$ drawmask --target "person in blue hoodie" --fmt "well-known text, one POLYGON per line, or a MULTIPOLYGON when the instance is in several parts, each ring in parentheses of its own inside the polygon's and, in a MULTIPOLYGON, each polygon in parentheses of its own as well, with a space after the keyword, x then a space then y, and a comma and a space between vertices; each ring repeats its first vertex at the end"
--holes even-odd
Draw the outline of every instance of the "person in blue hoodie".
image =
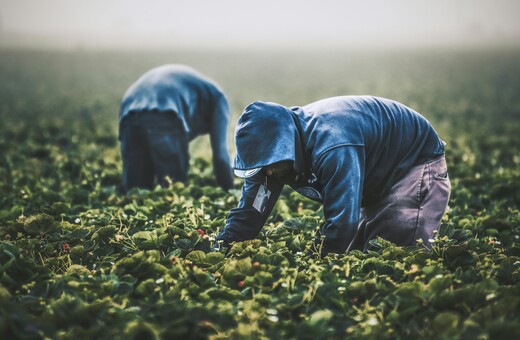
POLYGON ((140 77, 124 94, 119 113, 119 135, 123 165, 123 184, 126 191, 135 187, 151 189, 156 181, 163 186, 167 186, 167 176, 173 181, 186 182, 188 177, 189 153, 189 142, 199 135, 209 133, 213 157, 213 166, 217 182, 223 189, 228 190, 234 185, 227 142, 227 133, 230 111, 228 102, 223 92, 214 81, 185 65, 171 64, 153 68, 140 77))
POLYGON ((440 222, 448 203, 451 188, 444 155, 444 143, 429 122, 417 112, 399 102, 372 96, 341 96, 318 101, 302 107, 289 108, 271 102, 254 102, 248 106, 238 120, 235 132, 236 154, 234 161, 234 173, 245 179, 238 207, 229 212, 225 226, 216 238, 226 244, 255 238, 261 230, 284 186, 288 185, 303 195, 323 204, 324 221, 314 243, 322 249, 322 255, 355 250, 367 251, 370 247, 369 241, 377 236, 402 246, 414 245, 419 238, 428 246, 440 222))

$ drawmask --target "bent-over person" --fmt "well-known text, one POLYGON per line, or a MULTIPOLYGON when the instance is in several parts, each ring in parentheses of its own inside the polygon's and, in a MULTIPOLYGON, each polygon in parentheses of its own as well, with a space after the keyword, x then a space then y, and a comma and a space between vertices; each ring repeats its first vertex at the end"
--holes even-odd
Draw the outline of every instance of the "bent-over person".
POLYGON ((288 108, 278 104, 266 102, 254 102, 248 106, 238 120, 235 132, 236 154, 234 161, 234 173, 245 179, 239 206, 230 211, 224 228, 217 238, 227 243, 255 238, 263 227, 284 186, 288 185, 306 197, 322 203, 325 221, 317 236, 316 245, 324 235, 322 254, 339 253, 356 249, 365 251, 370 248, 369 241, 377 236, 402 246, 414 245, 421 238, 427 246, 439 226, 448 203, 451 188, 444 155, 445 144, 428 121, 419 113, 404 105, 392 100, 370 96, 341 96, 322 100, 300 107, 288 108))

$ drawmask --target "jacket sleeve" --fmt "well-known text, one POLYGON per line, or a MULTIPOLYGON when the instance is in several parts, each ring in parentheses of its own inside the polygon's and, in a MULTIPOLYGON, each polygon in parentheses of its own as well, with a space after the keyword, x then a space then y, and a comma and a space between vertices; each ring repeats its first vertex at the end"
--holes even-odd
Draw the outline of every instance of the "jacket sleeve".
POLYGON ((220 95, 216 100, 213 108, 213 112, 211 120, 210 135, 210 139, 213 156, 213 167, 217 183, 225 190, 231 189, 233 185, 233 178, 227 141, 228 131, 228 127, 230 112, 229 105, 224 95, 220 95))
POLYGON ((340 253, 345 252, 356 234, 360 217, 360 213, 363 187, 364 169, 364 148, 361 146, 342 146, 331 150, 319 157, 315 166, 316 172, 322 187, 324 216, 326 221, 321 229, 321 234, 325 236, 323 251, 324 255, 329 252, 340 253))
POLYGON ((261 230, 279 197, 284 185, 281 181, 275 178, 267 177, 267 188, 270 193, 263 212, 258 211, 254 206, 255 200, 259 192, 261 185, 265 185, 266 181, 265 171, 261 171, 253 177, 245 179, 242 191, 242 195, 238 207, 231 210, 228 215, 226 225, 216 238, 220 240, 224 240, 227 243, 252 239, 256 237, 261 230))

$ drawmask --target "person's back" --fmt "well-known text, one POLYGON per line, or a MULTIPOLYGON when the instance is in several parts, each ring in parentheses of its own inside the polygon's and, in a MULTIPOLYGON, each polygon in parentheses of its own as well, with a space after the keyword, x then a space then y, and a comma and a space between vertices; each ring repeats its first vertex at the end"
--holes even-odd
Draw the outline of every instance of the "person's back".
POLYGON ((222 91, 215 82, 188 66, 176 64, 169 64, 154 68, 142 75, 126 92, 123 98, 120 111, 120 120, 124 119, 130 112, 149 112, 154 111, 175 113, 182 123, 191 140, 201 134, 208 133, 210 129, 209 123, 214 110, 213 106, 220 101, 225 101, 225 97, 222 91))
POLYGON ((363 148, 364 160, 364 188, 363 195, 366 202, 376 201, 389 190, 390 186, 402 177, 410 168, 427 160, 443 154, 444 145, 431 125, 424 117, 412 109, 398 102, 384 98, 371 96, 341 96, 321 100, 301 107, 302 114, 300 116, 303 122, 303 130, 314 136, 319 136, 319 139, 309 139, 306 143, 308 148, 313 149, 316 156, 333 147, 350 145, 363 148))
POLYGON ((135 187, 152 188, 155 176, 162 185, 167 185, 164 177, 169 177, 174 181, 187 181, 189 155, 188 150, 188 142, 200 135, 209 133, 213 152, 213 162, 218 184, 228 190, 232 185, 232 180, 227 143, 227 131, 230 112, 228 103, 222 91, 214 81, 185 65, 171 64, 157 67, 145 73, 128 89, 123 97, 119 114, 119 118, 124 170, 124 184, 126 190, 135 187))

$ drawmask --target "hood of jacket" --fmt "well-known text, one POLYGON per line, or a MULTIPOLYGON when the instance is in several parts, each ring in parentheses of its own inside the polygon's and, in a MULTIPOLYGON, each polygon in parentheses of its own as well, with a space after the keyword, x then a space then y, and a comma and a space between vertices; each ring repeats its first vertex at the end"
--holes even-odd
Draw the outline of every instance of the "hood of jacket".
POLYGON ((274 163, 282 161, 293 161, 293 167, 297 173, 302 173, 304 168, 304 162, 302 141, 299 123, 298 119, 293 111, 281 105, 274 103, 257 101, 247 106, 237 122, 235 133, 236 154, 234 160, 234 170, 250 170, 259 169, 274 163))

